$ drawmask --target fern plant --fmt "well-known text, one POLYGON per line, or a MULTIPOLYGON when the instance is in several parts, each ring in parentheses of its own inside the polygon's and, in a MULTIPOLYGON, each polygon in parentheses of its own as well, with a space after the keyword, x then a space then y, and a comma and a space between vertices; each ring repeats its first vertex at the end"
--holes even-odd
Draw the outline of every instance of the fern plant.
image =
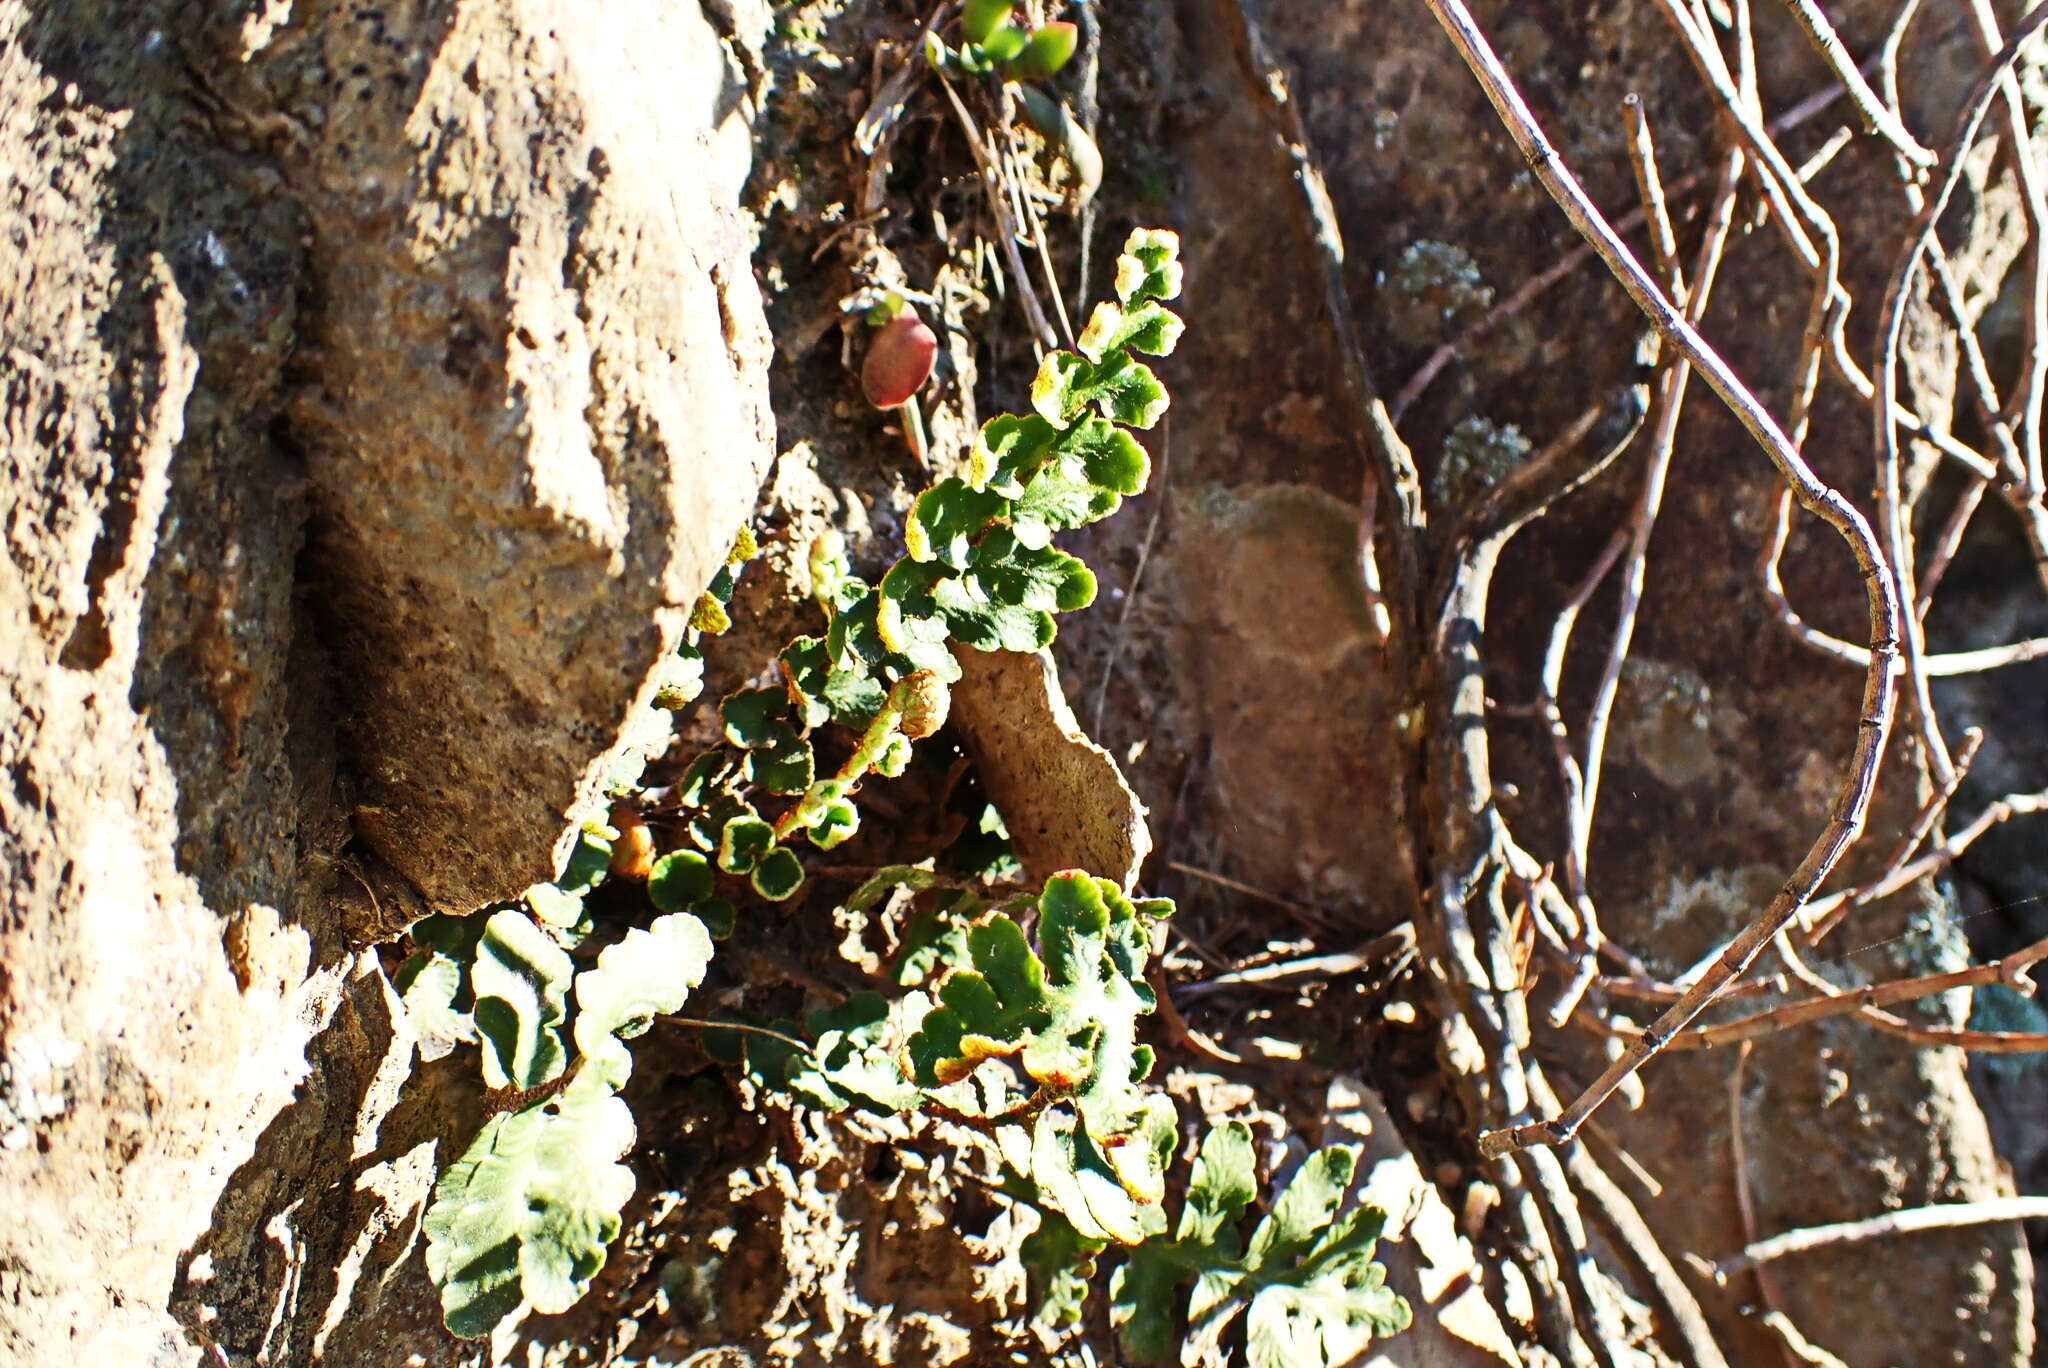
POLYGON ((1133 1251, 1111 1280, 1112 1319, 1129 1356, 1140 1362, 1160 1361, 1180 1340, 1174 1310, 1182 1286, 1193 1283, 1185 1308, 1189 1340, 1214 1339, 1242 1315, 1250 1368, 1288 1368, 1349 1362, 1373 1340, 1399 1332, 1411 1322, 1408 1304, 1384 1285, 1385 1270, 1371 1259, 1386 1213, 1363 1202, 1339 1215, 1358 1158, 1355 1146, 1331 1146, 1311 1154, 1243 1243, 1238 1229, 1258 1193, 1250 1131, 1236 1121, 1209 1131, 1194 1166, 1173 1240, 1156 1239, 1133 1251))
MULTIPOLYGON (((679 912, 627 933, 581 973, 546 927, 516 909, 502 909, 488 916, 468 965, 469 1015, 481 1044, 485 1083, 514 1093, 511 1106, 488 1120, 460 1159, 441 1175, 425 1220, 427 1270, 441 1290, 444 1320, 457 1336, 483 1335, 524 1305, 545 1313, 566 1310, 580 1298, 620 1229, 620 1213, 636 1184, 621 1161, 636 1139, 631 1112, 616 1094, 630 1076, 632 1059, 623 1042, 645 1031, 655 1016, 676 1012, 701 980, 711 956, 711 940, 699 919, 679 912), (572 1062, 563 1035, 565 1024, 577 1052, 572 1062)), ((459 1011, 452 993, 440 1010, 459 1011)))
MULTIPOLYGON (((1384 1269, 1371 1259, 1386 1213, 1362 1203, 1339 1215, 1357 1158, 1355 1146, 1331 1146, 1310 1155, 1244 1241, 1241 1228, 1259 1192, 1250 1131, 1241 1121, 1210 1129, 1195 1161, 1172 1239, 1161 1228, 1130 1251, 1110 1277, 1111 1319, 1125 1357, 1136 1363, 1155 1363, 1176 1355, 1192 1359, 1243 1319, 1246 1360, 1252 1368, 1315 1368, 1352 1361, 1373 1340, 1397 1333, 1411 1323, 1407 1303, 1384 1285, 1384 1269)), ((1041 1211, 1040 1227, 1025 1239, 1020 1253, 1030 1279, 1038 1320, 1055 1329, 1080 1323, 1107 1241, 1085 1234, 1055 1211, 1041 1211)))
MULTIPOLYGON (((636 1135, 621 1089, 633 1068, 627 1041, 682 1007, 748 902, 788 902, 805 887, 807 850, 831 850, 859 830, 858 788, 870 775, 900 776, 918 742, 944 724, 959 649, 1037 651, 1053 640, 1056 615, 1088 606, 1097 586, 1085 564, 1052 546, 1054 534, 1104 518, 1147 484, 1149 460, 1131 431, 1156 424, 1169 400, 1142 356, 1170 353, 1182 324, 1162 303, 1181 288, 1175 235, 1139 229, 1118 261, 1114 300, 1097 306, 1074 351, 1048 354, 1031 388, 1031 413, 994 417, 978 435, 967 477, 941 480, 913 503, 902 557, 873 584, 855 575, 829 545, 813 548, 812 582, 827 622, 778 653, 775 684, 734 691, 719 702, 720 744, 691 761, 674 787, 682 836, 645 874, 652 920, 583 959, 607 934, 590 915, 587 896, 609 875, 614 831, 587 824, 555 881, 529 889, 519 904, 419 923, 399 987, 431 1053, 474 1043, 495 1111, 440 1179, 426 1220, 427 1260, 451 1332, 484 1336, 517 1312, 567 1310, 601 1268, 635 1184, 623 1160, 636 1135), (853 735, 845 761, 826 771, 813 741, 828 726, 853 735)), ((766 1086, 819 1110, 941 1114, 989 1137, 1012 1191, 1049 1213, 1034 1258, 1055 1238, 1089 1256, 1112 1243, 1132 1247, 1127 1341, 1149 1344, 1163 1295, 1193 1277, 1209 1321, 1240 1300, 1263 1327, 1292 1288, 1324 1293, 1371 1241, 1355 1232, 1300 1257, 1289 1217, 1240 1257, 1222 1225, 1188 1222, 1168 1241, 1164 1199, 1179 1126, 1171 1101, 1147 1087, 1154 1056, 1136 1037, 1155 1001, 1145 973, 1156 922, 1173 910, 1165 900, 1128 898, 1114 882, 1069 870, 993 909, 972 889, 943 886, 935 871, 898 866, 878 871, 847 900, 857 910, 901 886, 929 890, 889 977, 899 996, 866 991, 804 1020, 704 1030, 706 1049, 766 1086)), ((754 543, 745 535, 695 612, 664 706, 682 707, 701 689, 700 637, 725 630, 733 587, 754 543)), ((1197 1166, 1198 1186, 1236 1161, 1212 1138, 1197 1166)))

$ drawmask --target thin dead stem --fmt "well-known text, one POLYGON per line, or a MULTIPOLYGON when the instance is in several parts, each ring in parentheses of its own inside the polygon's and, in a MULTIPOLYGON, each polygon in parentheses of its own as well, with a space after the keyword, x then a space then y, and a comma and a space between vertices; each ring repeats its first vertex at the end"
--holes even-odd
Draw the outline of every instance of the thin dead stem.
POLYGON ((1487 94, 1536 175, 1667 342, 1692 363, 1771 459, 1804 507, 1834 527, 1848 545, 1867 586, 1872 658, 1860 710, 1856 750, 1824 831, 1762 916, 1731 945, 1726 956, 1556 1118, 1481 1134, 1481 1153, 1498 1156, 1531 1144, 1564 1144, 1611 1093, 1713 1000, 1723 986, 1746 970, 1767 941, 1788 923, 1861 831, 1895 705, 1891 663, 1900 636, 1900 600, 1873 533, 1859 512, 1813 472, 1765 408, 1663 294, 1585 194, 1548 141, 1461 0, 1428 0, 1430 7, 1487 94))
POLYGON ((1864 1220, 1794 1230, 1753 1243, 1737 1254, 1710 1266, 1717 1281, 1780 1258, 1817 1249, 1916 1232, 2012 1221, 2048 1219, 2048 1197, 2021 1196, 1907 1209, 1864 1220))

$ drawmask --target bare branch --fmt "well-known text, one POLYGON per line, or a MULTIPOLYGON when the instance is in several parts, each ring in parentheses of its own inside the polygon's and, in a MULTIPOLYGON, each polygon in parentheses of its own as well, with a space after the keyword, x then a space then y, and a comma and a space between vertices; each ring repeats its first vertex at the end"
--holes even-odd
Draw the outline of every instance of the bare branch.
POLYGON ((2012 1221, 2048 1219, 2048 1197, 2019 1196, 1906 1209, 1863 1220, 1793 1230, 1751 1244, 1739 1253, 1710 1266, 1712 1277, 1723 1283, 1735 1274, 1791 1254, 1906 1233, 2012 1221))
POLYGON ((1899 647, 1900 607, 1896 589, 1868 524, 1844 498, 1815 475, 1766 409, 1670 303, 1595 208, 1549 143, 1461 0, 1428 0, 1430 7, 1485 90, 1533 171, 1663 336, 1692 363, 1764 449, 1804 506, 1835 528, 1849 546, 1866 584, 1870 617, 1872 665, 1867 674, 1854 756, 1824 831, 1764 914, 1730 946, 1727 956, 1556 1119, 1481 1135, 1481 1153, 1497 1156, 1533 1143, 1564 1143, 1615 1088, 1711 1002, 1725 984, 1748 968, 1765 943, 1789 922, 1861 830, 1895 704, 1890 664, 1899 647))
POLYGON ((1783 0, 1840 81, 1862 117, 1867 130, 1889 142, 1908 163, 1924 170, 1936 164, 1934 154, 1915 140, 1891 109, 1871 89, 1815 0, 1783 0))

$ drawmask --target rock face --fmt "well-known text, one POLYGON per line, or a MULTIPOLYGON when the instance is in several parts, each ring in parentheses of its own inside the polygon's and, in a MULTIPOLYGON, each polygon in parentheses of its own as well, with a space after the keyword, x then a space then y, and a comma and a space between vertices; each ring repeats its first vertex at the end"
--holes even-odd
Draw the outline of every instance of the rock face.
POLYGON ((6 558, 0 571, 0 1195, 0 1358, 19 1363, 193 1363, 204 1345, 294 1363, 347 1336, 410 1236, 443 1136, 433 1104, 394 1109, 412 1049, 370 944, 425 909, 467 910, 547 876, 564 819, 647 729, 645 708, 692 604, 748 513, 771 454, 764 325, 735 204, 749 155, 737 67, 696 5, 491 3, 199 5, 50 2, 0 5, 0 190, 6 558))
MULTIPOLYGON (((1195 0, 1130 15, 1147 50, 1125 58, 1169 115, 1149 153, 1171 169, 1187 251, 1189 337, 1174 358, 1169 485, 1107 528, 1091 560, 1144 569, 1103 579, 1142 598, 1114 627, 1100 614, 1062 634, 1066 675, 1091 681, 1116 660, 1100 742, 1119 755, 1144 742, 1130 779, 1163 823, 1160 854, 1368 924, 1413 904, 1416 873, 1394 836, 1421 800, 1388 729, 1411 704, 1379 665, 1366 604, 1323 587, 1353 548, 1361 460, 1286 140, 1238 37, 1240 9, 1255 12, 1290 90, 1343 240, 1343 300, 1389 402, 1437 347, 1578 245, 1423 3, 1195 0)), ((1847 753, 1858 678, 1794 646, 1764 605, 1753 570, 1773 480, 1762 456, 1709 395, 1696 391, 1686 411, 1619 713, 1591 863, 1606 929, 1666 972, 1681 969, 1756 914, 1818 830, 1847 753)), ((1958 1051, 1916 1051, 1851 1024, 1761 1041, 1738 1099, 1761 1232, 1994 1193, 2004 1185, 1958 1051)), ((1564 156, 1615 216, 1638 204, 1622 142, 1622 96, 1642 96, 1667 183, 1704 165, 1713 121, 1659 5, 1470 3, 1564 156)), ((1776 1276, 1793 1322, 1849 1363, 2022 1364, 2031 1352, 2025 1244, 2009 1226, 1890 1247, 1882 1280, 1861 1250, 1808 1258, 1776 1276)), ((1464 349, 1400 419, 1440 517, 1451 451, 1547 443, 1630 364, 1640 316, 1594 262, 1464 349)), ((1642 1210, 1668 1250, 1727 1250, 1743 1244, 1729 1154, 1729 1054, 1712 1051, 1654 1063, 1640 1111, 1611 1106, 1600 1119, 1665 1186, 1642 1210)), ((1487 697, 1509 704, 1532 696, 1551 618, 1599 552, 1640 482, 1640 449, 1587 494, 1560 505, 1510 546, 1486 628, 1487 697)), ((1781 413, 1796 328, 1778 326, 1807 286, 1774 233, 1737 239, 1703 331, 1781 413)), ((1841 227, 1859 357, 1897 244, 1898 193, 1882 157, 1859 137, 1815 187, 1841 227)), ((1846 983, 1940 969, 1958 935, 1937 890, 1925 885, 1864 911, 1838 952, 1888 945, 1827 969, 1846 983)), ((1978 58, 1960 17, 1929 15, 1914 28, 1901 79, 1908 122, 1925 138, 1944 139, 1978 58)), ((1504 719, 1490 726, 1501 812, 1554 859, 1557 775, 1540 728, 1504 719)), ((1775 4, 1753 6, 1765 106, 1776 117, 1829 80, 1812 47, 1775 4)), ((1823 476, 1861 500, 1871 483, 1868 411, 1825 387, 1808 450, 1823 476)), ((1182 898, 1181 923, 1197 936, 1239 933, 1238 946, 1302 934, 1299 920, 1156 873, 1153 889, 1182 898)), ((1802 531, 1794 599, 1847 606, 1838 628, 1859 630, 1859 589, 1839 544, 1802 531)), ((1947 229, 1952 252, 1995 277, 2011 259, 1996 226, 2011 209, 1992 185, 1947 229)), ((1749 1288, 1699 1294, 1732 1363, 1773 1362, 1780 1350, 1736 1312, 1749 1288)), ((1613 618, 1611 582, 1581 622, 1564 707, 1578 725, 1613 618)), ((1945 415, 1954 399, 1955 355, 1930 328, 1911 344, 1913 400, 1945 415)), ((1869 845, 1885 848, 1917 803, 1909 757, 1894 749, 1869 845)), ((1852 53, 1872 54, 1895 7, 1873 1, 1826 7, 1852 53)), ((1569 1078, 1591 1079, 1606 1058, 1538 1032, 1569 1078)), ((2038 707, 2002 707, 1996 721, 2012 746, 2038 734, 2038 707)), ((1802 157, 1844 121, 1830 115, 1794 144, 1802 157)))

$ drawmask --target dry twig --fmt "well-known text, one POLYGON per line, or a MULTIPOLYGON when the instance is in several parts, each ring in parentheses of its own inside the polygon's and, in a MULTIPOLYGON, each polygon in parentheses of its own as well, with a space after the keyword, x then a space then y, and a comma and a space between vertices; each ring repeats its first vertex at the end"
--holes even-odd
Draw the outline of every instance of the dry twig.
POLYGON ((2019 1196, 1907 1209, 1863 1220, 1793 1230, 1753 1243, 1739 1253, 1706 1267, 1718 1283, 1736 1274, 1791 1254, 1900 1234, 2010 1221, 2048 1219, 2048 1197, 2019 1196))
POLYGON ((1663 294, 1596 209, 1550 145, 1461 0, 1428 0, 1428 4, 1487 93, 1535 173, 1663 337, 1693 364, 1776 465, 1804 507, 1833 526, 1849 546, 1867 586, 1872 658, 1860 710, 1856 750, 1826 828, 1763 915, 1732 943, 1726 956, 1555 1119, 1482 1134, 1481 1152, 1497 1156, 1531 1144, 1567 1142, 1588 1115, 1741 972, 1808 898, 1861 830, 1891 720, 1894 698, 1891 663, 1900 634, 1900 601, 1870 526, 1851 504, 1814 474, 1773 418, 1663 294))

